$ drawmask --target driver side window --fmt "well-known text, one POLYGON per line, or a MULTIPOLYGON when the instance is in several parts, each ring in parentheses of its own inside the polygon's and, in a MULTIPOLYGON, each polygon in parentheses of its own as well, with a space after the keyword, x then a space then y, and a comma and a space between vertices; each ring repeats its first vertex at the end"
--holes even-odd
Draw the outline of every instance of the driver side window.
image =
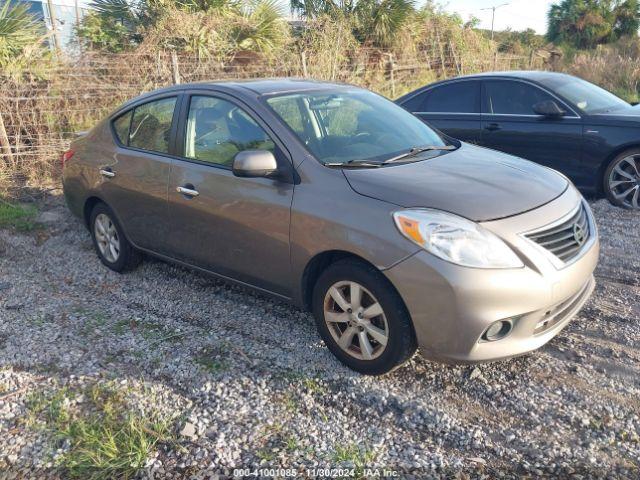
POLYGON ((185 157, 231 168, 235 155, 243 150, 267 150, 274 153, 275 149, 274 143, 266 132, 243 110, 236 105, 223 99, 205 96, 191 96, 185 135, 185 157))
POLYGON ((523 115, 534 115, 533 106, 537 103, 548 100, 554 100, 554 98, 543 90, 534 86, 520 81, 499 80, 497 81, 488 81, 484 82, 483 108, 483 113, 494 114, 523 115))

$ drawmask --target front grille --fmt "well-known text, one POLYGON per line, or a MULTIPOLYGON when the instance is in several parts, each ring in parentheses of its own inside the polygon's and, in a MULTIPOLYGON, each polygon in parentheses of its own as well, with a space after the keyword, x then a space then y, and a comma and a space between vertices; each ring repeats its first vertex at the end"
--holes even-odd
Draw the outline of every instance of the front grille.
POLYGON ((569 262, 578 255, 592 234, 585 207, 582 204, 578 211, 569 219, 548 229, 525 235, 531 240, 543 247, 565 262, 569 262))

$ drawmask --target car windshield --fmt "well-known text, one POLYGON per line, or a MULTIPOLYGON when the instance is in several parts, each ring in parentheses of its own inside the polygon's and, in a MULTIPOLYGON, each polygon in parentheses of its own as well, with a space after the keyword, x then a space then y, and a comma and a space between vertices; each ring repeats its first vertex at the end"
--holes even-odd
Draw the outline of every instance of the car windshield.
MULTIPOLYGON (((274 96, 267 99, 269 105, 318 159, 325 164, 340 164, 348 162, 381 162, 418 148, 429 147, 441 147, 447 145, 442 137, 421 121, 402 108, 380 96, 365 90, 348 90, 296 93, 274 96)), ((423 155, 411 155, 411 161, 419 160, 423 155)), ((424 152, 439 152, 432 149, 424 152)))
POLYGON ((553 90, 570 101, 581 110, 587 114, 602 113, 606 111, 629 107, 629 104, 615 95, 593 84, 581 79, 575 78, 569 78, 550 85, 553 90))

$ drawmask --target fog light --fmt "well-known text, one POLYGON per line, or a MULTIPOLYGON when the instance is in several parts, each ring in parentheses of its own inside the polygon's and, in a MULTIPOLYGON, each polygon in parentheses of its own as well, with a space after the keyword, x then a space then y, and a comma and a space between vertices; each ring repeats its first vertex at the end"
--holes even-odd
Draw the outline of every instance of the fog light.
POLYGON ((512 324, 511 320, 502 320, 492 323, 482 336, 483 340, 488 341, 495 341, 499 340, 503 338, 510 333, 512 328, 512 324))

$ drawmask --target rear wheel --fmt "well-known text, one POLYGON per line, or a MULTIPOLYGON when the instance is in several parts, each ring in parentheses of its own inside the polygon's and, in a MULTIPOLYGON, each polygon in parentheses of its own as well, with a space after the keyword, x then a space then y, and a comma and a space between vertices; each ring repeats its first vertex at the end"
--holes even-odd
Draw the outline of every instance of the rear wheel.
POLYGON ((117 272, 124 272, 133 269, 138 266, 141 260, 141 255, 128 241, 124 235, 120 226, 109 207, 103 203, 99 203, 93 208, 90 219, 91 233, 95 249, 102 263, 109 268, 117 272))
POLYGON ((329 266, 321 275, 314 288, 313 297, 313 309, 318 330, 330 351, 349 368, 364 374, 379 375, 393 370, 409 359, 416 350, 416 342, 410 318, 402 300, 387 279, 375 268, 362 262, 354 260, 343 260, 329 266))
POLYGON ((605 172, 604 179, 604 191, 612 204, 626 208, 635 209, 640 209, 640 149, 635 149, 624 152, 613 160, 605 172))

